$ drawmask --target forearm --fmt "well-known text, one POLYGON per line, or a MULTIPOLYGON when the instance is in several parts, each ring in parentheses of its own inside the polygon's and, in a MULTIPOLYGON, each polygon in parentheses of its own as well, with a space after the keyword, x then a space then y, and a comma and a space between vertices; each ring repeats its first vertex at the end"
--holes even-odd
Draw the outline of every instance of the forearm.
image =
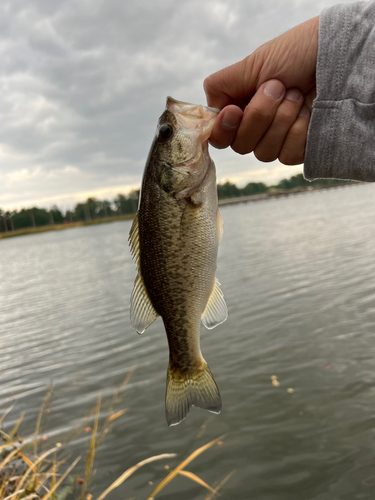
POLYGON ((317 87, 317 96, 314 102, 307 141, 305 157, 304 174, 307 179, 326 178, 352 179, 362 181, 375 181, 375 2, 338 5, 323 11, 320 21, 319 36, 319 46, 316 81, 317 87))

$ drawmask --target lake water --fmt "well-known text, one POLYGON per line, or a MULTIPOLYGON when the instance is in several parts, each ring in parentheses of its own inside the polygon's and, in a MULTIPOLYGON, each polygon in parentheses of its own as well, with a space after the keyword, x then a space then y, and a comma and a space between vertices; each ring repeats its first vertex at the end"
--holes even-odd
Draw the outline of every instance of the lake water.
MULTIPOLYGON (((105 420, 116 391, 134 365, 136 369, 114 410, 129 408, 127 413, 113 422, 96 456, 96 479, 89 491, 96 497, 127 468, 148 457, 162 453, 177 453, 179 457, 146 465, 110 495, 109 499, 144 499, 167 473, 163 466, 173 467, 198 447, 225 433, 222 443, 208 450, 186 467, 211 485, 220 482, 229 472, 236 471, 221 489, 222 499, 291 500, 346 500, 375 498, 375 185, 358 185, 221 208, 225 234, 219 251, 218 274, 229 310, 228 321, 211 331, 201 329, 202 349, 221 391, 223 412, 215 416, 194 407, 182 424, 168 429, 164 413, 165 378, 168 359, 167 342, 160 318, 141 337, 134 332, 129 322, 129 300, 136 272, 126 244, 131 221, 100 225, 0 240, 0 412, 15 404, 4 426, 9 430, 24 410, 26 414, 21 434, 31 432, 44 396, 52 382, 55 388, 43 431, 48 438, 43 444, 48 448, 58 442, 71 444, 66 448, 72 458, 87 451, 91 433, 75 432, 102 393, 103 403, 101 419, 105 420), (281 385, 273 386, 271 376, 276 376, 281 385)), ((208 492, 186 477, 178 476, 156 497, 163 499, 205 499, 208 492)))

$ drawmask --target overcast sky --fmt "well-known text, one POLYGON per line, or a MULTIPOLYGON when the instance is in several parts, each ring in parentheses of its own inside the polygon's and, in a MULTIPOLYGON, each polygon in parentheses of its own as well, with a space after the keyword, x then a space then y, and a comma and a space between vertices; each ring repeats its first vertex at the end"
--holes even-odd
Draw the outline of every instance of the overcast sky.
MULTIPOLYGON (((1 0, 0 9, 0 208, 11 209, 35 205, 47 207, 56 204, 65 210, 90 196, 113 199, 117 193, 139 186, 145 161, 155 130, 157 119, 164 109, 166 96, 194 103, 205 103, 202 81, 211 73, 243 58, 263 43, 305 20, 319 14, 324 7, 338 3, 329 0, 144 0, 1 0)), ((212 152, 219 181, 231 180, 240 186, 252 180, 270 183, 302 171, 302 167, 286 167, 277 162, 268 165, 257 161, 252 154, 242 157, 229 150, 212 152)))

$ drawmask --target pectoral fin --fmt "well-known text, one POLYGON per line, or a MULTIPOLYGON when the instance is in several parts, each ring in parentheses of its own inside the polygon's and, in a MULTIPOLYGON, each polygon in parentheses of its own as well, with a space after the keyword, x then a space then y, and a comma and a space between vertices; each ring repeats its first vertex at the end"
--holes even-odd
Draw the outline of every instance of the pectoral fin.
POLYGON ((221 290, 219 281, 215 277, 215 283, 212 292, 202 316, 202 321, 204 326, 209 329, 212 329, 217 326, 224 322, 227 318, 228 314, 227 307, 224 298, 224 296, 221 290))
POLYGON ((130 317, 133 328, 141 335, 155 320, 159 315, 155 310, 149 298, 140 272, 139 271, 135 281, 131 299, 130 317))

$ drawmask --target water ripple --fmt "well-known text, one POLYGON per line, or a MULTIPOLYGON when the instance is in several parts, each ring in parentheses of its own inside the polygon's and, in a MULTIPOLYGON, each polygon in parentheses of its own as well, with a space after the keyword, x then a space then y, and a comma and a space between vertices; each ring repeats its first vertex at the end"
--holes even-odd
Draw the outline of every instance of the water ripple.
MULTIPOLYGON (((113 425, 98 456, 98 475, 92 493, 98 494, 129 466, 153 454, 194 449, 194 437, 202 424, 206 428, 205 441, 227 432, 223 447, 198 463, 198 472, 210 485, 235 468, 237 472, 223 488, 223 498, 255 498, 259 500, 292 500, 373 499, 373 450, 375 402, 375 262, 373 255, 375 236, 374 185, 357 186, 223 208, 224 238, 219 251, 218 274, 229 309, 228 321, 213 331, 202 330, 201 347, 219 385, 223 401, 223 413, 207 421, 207 414, 194 408, 182 425, 168 430, 164 414, 165 379, 168 362, 167 342, 161 320, 156 321, 141 337, 134 332, 129 322, 129 299, 136 271, 126 243, 131 221, 0 240, 0 410, 16 401, 16 413, 6 425, 10 427, 25 410, 25 424, 32 431, 42 399, 52 381, 55 387, 48 422, 48 435, 56 442, 71 434, 93 407, 100 391, 104 399, 103 418, 127 373, 137 364, 137 368, 118 408, 129 407, 128 413, 113 425), (271 376, 277 376, 279 387, 272 385, 271 376)), ((126 496, 145 497, 150 492, 147 472, 127 484, 126 496)), ((197 497, 197 486, 181 480, 170 498, 190 499, 197 497)), ((72 453, 81 454, 87 445, 88 435, 79 436, 70 444, 72 453)), ((124 498, 120 488, 112 498, 124 498)), ((150 469, 159 478, 161 469, 150 469)))

